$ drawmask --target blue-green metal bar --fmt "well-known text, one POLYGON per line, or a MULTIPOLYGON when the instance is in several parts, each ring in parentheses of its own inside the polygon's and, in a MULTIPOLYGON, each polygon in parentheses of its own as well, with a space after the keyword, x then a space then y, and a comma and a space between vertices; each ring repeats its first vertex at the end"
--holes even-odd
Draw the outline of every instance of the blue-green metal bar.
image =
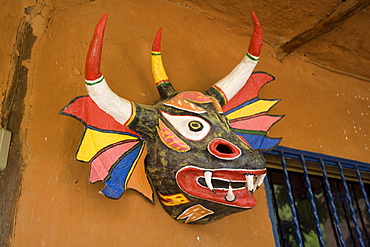
POLYGON ((357 194, 356 191, 354 184, 353 185, 351 182, 350 187, 352 193, 350 194, 353 195, 353 200, 355 204, 357 211, 358 215, 358 219, 361 224, 363 231, 362 231, 364 239, 366 240, 367 238, 369 241, 368 231, 367 233, 366 223, 365 225, 363 214, 359 203, 359 199, 357 194))
POLYGON ((269 179, 268 176, 265 176, 264 182, 265 186, 264 186, 266 193, 267 202, 269 210, 269 216, 271 221, 273 232, 275 243, 275 247, 280 247, 280 243, 278 231, 276 225, 280 225, 279 220, 279 218, 277 210, 277 206, 275 200, 276 200, 275 197, 274 193, 273 188, 270 189, 273 185, 269 183, 269 179), (276 208, 276 212, 275 212, 274 208, 276 208))
POLYGON ((362 179, 360 172, 357 166, 356 167, 356 172, 359 184, 363 195, 366 206, 367 212, 370 218, 370 205, 366 190, 364 185, 362 179))
POLYGON ((357 166, 359 170, 363 171, 370 172, 370 164, 353 160, 346 159, 333 156, 316 153, 290 148, 282 146, 278 146, 274 149, 269 151, 267 151, 263 153, 270 154, 280 156, 280 152, 284 152, 285 157, 299 160, 301 155, 305 155, 306 162, 312 162, 319 163, 322 158, 325 162, 325 164, 330 165, 337 166, 337 162, 341 162, 342 167, 347 168, 353 169, 357 166))
POLYGON ((296 238, 298 246, 303 247, 303 240, 299 222, 295 205, 295 201, 293 195, 288 173, 287 169, 287 165, 285 159, 284 152, 281 152, 281 155, 280 155, 282 163, 283 169, 284 177, 286 184, 289 201, 289 202, 293 217, 293 221, 296 231, 296 238))
POLYGON ((304 177, 305 183, 307 190, 310 204, 312 212, 313 218, 315 225, 316 231, 320 246, 323 247, 325 247, 325 242, 323 236, 322 230, 320 226, 320 222, 316 206, 313 193, 312 191, 311 184, 308 173, 304 156, 302 154, 301 156, 301 161, 304 174, 304 177))
POLYGON ((320 159, 320 163, 322 170, 323 174, 325 191, 326 191, 329 200, 330 210, 331 214, 334 220, 335 224, 334 223, 337 237, 338 236, 341 247, 345 247, 345 241, 344 239, 342 230, 340 226, 340 221, 339 219, 337 210, 335 205, 334 200, 330 187, 329 181, 326 170, 325 164, 322 159, 320 159))
POLYGON ((356 216, 355 211, 353 207, 352 201, 347 184, 343 171, 343 169, 341 163, 342 162, 339 162, 337 163, 341 178, 342 183, 345 190, 346 198, 348 205, 350 209, 350 213, 355 227, 358 238, 359 244, 360 242, 361 247, 365 247, 365 245, 363 241, 361 230, 358 223, 356 216))

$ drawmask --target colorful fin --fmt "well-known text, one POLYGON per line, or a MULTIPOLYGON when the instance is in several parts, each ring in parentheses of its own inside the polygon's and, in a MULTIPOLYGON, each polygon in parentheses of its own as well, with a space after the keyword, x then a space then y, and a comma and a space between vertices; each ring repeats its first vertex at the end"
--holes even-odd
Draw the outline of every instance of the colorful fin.
POLYGON ((100 109, 89 96, 82 96, 76 98, 67 105, 59 114, 70 116, 75 118, 83 123, 85 127, 85 131, 80 143, 76 156, 77 160, 90 163, 90 182, 94 183, 98 181, 103 181, 106 186, 102 191, 105 196, 116 199, 120 198, 123 193, 126 189, 132 189, 137 191, 146 197, 149 201, 153 202, 153 193, 144 171, 144 160, 146 153, 144 142, 138 134, 127 127, 119 123, 112 117, 100 109))
POLYGON ((233 132, 241 137, 254 149, 259 151, 263 151, 271 149, 278 145, 282 138, 272 138, 266 137, 266 135, 271 126, 281 119, 284 116, 277 116, 266 114, 274 105, 281 100, 267 100, 258 98, 258 92, 267 83, 276 79, 273 76, 264 72, 254 72, 243 87, 228 103, 223 106, 224 115, 229 119, 231 128, 233 132))

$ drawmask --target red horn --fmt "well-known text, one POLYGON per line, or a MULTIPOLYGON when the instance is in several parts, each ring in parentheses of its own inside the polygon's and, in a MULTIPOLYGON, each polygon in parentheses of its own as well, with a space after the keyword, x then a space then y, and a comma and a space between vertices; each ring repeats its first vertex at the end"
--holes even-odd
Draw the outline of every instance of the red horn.
POLYGON ((152 47, 152 71, 157 89, 160 95, 161 99, 165 99, 167 98, 175 91, 171 84, 169 79, 165 71, 162 60, 161 51, 161 46, 162 28, 160 28, 157 33, 154 41, 152 47))
POLYGON ((219 81, 213 86, 205 92, 208 95, 215 97, 222 106, 229 100, 243 87, 253 71, 259 59, 263 42, 262 37, 262 29, 259 21, 255 14, 256 13, 252 13, 252 17, 254 24, 253 33, 249 45, 248 51, 246 55, 240 63, 226 76, 219 81))
POLYGON ((254 23, 254 27, 248 50, 248 53, 253 56, 258 57, 260 56, 262 46, 263 42, 262 33, 262 29, 259 21, 257 17, 253 11, 252 13, 252 18, 254 23))
POLYGON ((116 95, 109 87, 100 71, 100 67, 104 32, 108 15, 109 14, 105 14, 100 20, 97 25, 95 29, 93 37, 91 41, 88 53, 86 60, 85 75, 85 83, 88 93, 91 98, 98 106, 98 107, 117 120, 119 123, 124 124, 129 120, 134 112, 132 108, 131 102, 116 95))
POLYGON ((108 17, 108 13, 101 18, 95 29, 93 37, 90 43, 90 45, 88 53, 86 60, 85 71, 85 79, 88 80, 95 80, 101 77, 103 75, 100 71, 101 56, 102 50, 103 40, 106 23, 108 17))
POLYGON ((155 52, 161 52, 161 42, 162 32, 162 28, 160 28, 157 33, 154 41, 152 47, 152 51, 155 52))

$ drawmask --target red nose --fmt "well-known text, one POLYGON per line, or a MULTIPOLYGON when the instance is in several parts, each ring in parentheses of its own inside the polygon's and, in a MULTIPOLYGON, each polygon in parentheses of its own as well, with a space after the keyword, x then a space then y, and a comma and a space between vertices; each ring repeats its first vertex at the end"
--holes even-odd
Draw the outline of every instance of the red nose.
POLYGON ((218 158, 228 160, 230 160, 238 158, 241 154, 241 150, 235 145, 223 139, 219 138, 214 138, 208 145, 208 151, 213 155, 218 158))

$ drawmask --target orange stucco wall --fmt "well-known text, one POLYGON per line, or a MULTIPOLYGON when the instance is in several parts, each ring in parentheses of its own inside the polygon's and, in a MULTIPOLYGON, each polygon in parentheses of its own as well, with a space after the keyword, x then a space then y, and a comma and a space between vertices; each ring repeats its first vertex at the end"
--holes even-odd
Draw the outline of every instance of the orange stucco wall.
MULTIPOLYGON (((20 198, 16 206, 15 223, 11 240, 11 246, 236 246, 273 246, 273 237, 265 197, 265 191, 261 188, 256 194, 258 205, 254 209, 231 216, 209 225, 199 226, 180 224, 170 218, 156 201, 154 207, 134 191, 127 191, 119 201, 107 199, 96 193, 104 187, 100 182, 91 186, 88 182, 89 165, 74 160, 74 155, 83 131, 82 123, 57 114, 74 97, 86 94, 84 86, 84 62, 93 28, 103 13, 110 13, 106 32, 102 64, 102 70, 112 89, 121 96, 140 103, 152 104, 158 97, 151 75, 150 48, 157 29, 163 27, 162 53, 167 72, 176 90, 204 90, 228 73, 243 57, 249 41, 250 29, 237 27, 229 28, 201 13, 169 1, 150 0, 136 3, 116 0, 108 1, 100 0, 77 4, 72 1, 54 5, 54 10, 44 6, 43 18, 48 17, 48 21, 34 17, 32 22, 37 40, 32 51, 32 57, 26 64, 29 69, 27 93, 24 103, 24 116, 21 127, 23 148, 21 154, 25 160, 20 198)), ((257 69, 272 73, 278 79, 261 90, 261 98, 282 98, 281 102, 273 109, 272 114, 286 114, 285 118, 273 127, 268 136, 283 137, 282 145, 332 155, 369 162, 369 111, 370 83, 326 70, 304 61, 293 54, 280 63, 272 55, 274 50, 266 43, 257 69)), ((30 4, 24 1, 22 7, 30 4)))

